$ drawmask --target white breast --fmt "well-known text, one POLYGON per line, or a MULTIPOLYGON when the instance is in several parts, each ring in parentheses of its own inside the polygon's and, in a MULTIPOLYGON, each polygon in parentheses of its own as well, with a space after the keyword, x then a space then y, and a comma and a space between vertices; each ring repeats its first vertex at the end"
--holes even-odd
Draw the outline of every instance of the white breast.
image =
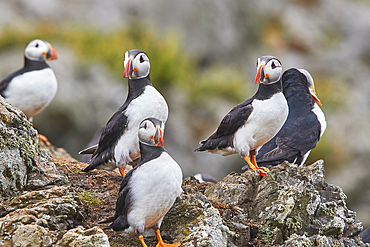
POLYGON ((161 156, 138 167, 132 175, 128 184, 132 198, 131 208, 127 216, 128 222, 130 226, 145 225, 145 229, 152 226, 160 220, 166 214, 173 204, 175 200, 182 192, 181 186, 182 182, 182 172, 179 166, 168 153, 162 153, 161 156))
POLYGON ((57 80, 53 71, 51 68, 45 68, 47 69, 38 70, 25 73, 16 77, 12 79, 4 93, 4 95, 7 101, 21 110, 26 114, 27 118, 30 118, 36 115, 40 112, 51 102, 55 95, 57 91, 57 80))
POLYGON ((240 155, 244 156, 249 155, 249 151, 256 149, 264 144, 274 137, 279 131, 285 122, 287 118, 288 114, 288 106, 285 98, 283 93, 278 93, 273 96, 267 100, 255 100, 252 102, 253 110, 246 123, 242 127, 238 129, 234 136, 234 146, 240 155))
POLYGON ((120 138, 116 146, 115 151, 115 155, 116 163, 117 167, 123 167, 134 160, 140 156, 138 133, 139 128, 139 124, 145 119, 151 117, 156 118, 160 120, 164 123, 166 122, 168 115, 168 107, 166 102, 162 95, 152 86, 147 86, 145 90, 142 95, 132 101, 129 105, 126 110, 126 114, 128 117, 128 125, 124 134, 120 138))
POLYGON ((319 106, 315 103, 313 108, 312 111, 317 117, 319 122, 320 122, 321 128, 320 137, 322 136, 326 129, 327 125, 327 123, 323 112, 319 106))

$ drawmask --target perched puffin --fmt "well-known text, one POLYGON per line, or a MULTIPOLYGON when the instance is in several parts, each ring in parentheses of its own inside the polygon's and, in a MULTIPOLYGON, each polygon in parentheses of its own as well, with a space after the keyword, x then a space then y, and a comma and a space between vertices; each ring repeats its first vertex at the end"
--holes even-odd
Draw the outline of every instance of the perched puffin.
POLYGON ((159 242, 157 246, 180 246, 180 243, 172 244, 165 244, 162 239, 159 228, 165 215, 169 210, 177 197, 181 194, 182 172, 180 167, 161 145, 163 122, 157 119, 151 118, 144 120, 140 125, 138 133, 140 141, 141 159, 139 164, 127 173, 121 184, 116 206, 115 220, 109 227, 116 231, 123 231, 123 235, 126 236, 137 234, 143 246, 147 246, 144 241, 143 233, 145 229, 153 227, 159 242))
POLYGON ((324 114, 318 105, 322 105, 316 94, 313 79, 309 72, 303 69, 299 69, 291 68, 283 73, 282 79, 283 91, 288 103, 289 111, 288 117, 285 123, 277 135, 267 143, 258 151, 257 164, 270 167, 281 163, 285 160, 298 165, 302 165, 307 158, 310 152, 317 144, 324 132, 327 126, 324 114))
POLYGON ((32 122, 34 116, 41 112, 53 99, 57 91, 57 80, 53 71, 45 60, 53 60, 57 59, 57 53, 55 48, 47 42, 42 40, 37 39, 30 42, 25 49, 24 54, 24 67, 21 69, 9 75, 0 82, 0 93, 9 103, 18 108, 26 115, 28 119, 32 122))
POLYGON ((98 144, 84 150, 80 151, 80 154, 93 154, 88 166, 83 171, 87 172, 94 169, 107 170, 113 170, 118 167, 122 175, 125 176, 125 167, 129 165, 134 165, 138 163, 140 157, 139 140, 138 136, 139 124, 145 119, 149 117, 157 118, 165 123, 168 117, 168 107, 164 98, 152 85, 149 74, 150 65, 148 55, 140 50, 135 50, 126 51, 124 59, 124 77, 128 79, 128 95, 125 102, 109 120, 103 130, 98 144))
POLYGON ((253 171, 259 170, 263 177, 269 170, 264 167, 258 167, 256 161, 256 150, 276 135, 284 124, 288 115, 288 105, 282 91, 281 76, 282 78, 282 67, 281 63, 276 57, 270 56, 261 56, 257 62, 257 73, 254 82, 259 84, 259 88, 253 97, 243 102, 236 106, 224 117, 216 130, 207 139, 200 142, 201 146, 194 151, 206 151, 219 154, 224 156, 237 153, 241 155, 253 171))

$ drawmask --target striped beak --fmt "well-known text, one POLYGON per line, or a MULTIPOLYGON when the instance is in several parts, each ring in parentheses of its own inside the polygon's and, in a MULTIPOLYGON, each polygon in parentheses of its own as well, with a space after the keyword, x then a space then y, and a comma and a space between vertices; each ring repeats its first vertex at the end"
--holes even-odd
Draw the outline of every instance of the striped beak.
POLYGON ((133 71, 133 60, 134 58, 132 57, 131 56, 125 65, 124 73, 123 77, 126 78, 131 78, 133 71))
POLYGON ((163 146, 163 134, 161 128, 158 126, 156 126, 156 131, 154 135, 153 134, 152 139, 154 139, 155 146, 163 146))
POLYGON ((322 106, 322 104, 318 97, 317 96, 315 90, 313 86, 312 85, 309 89, 311 95, 314 99, 315 102, 320 106, 322 106))
POLYGON ((49 43, 45 41, 45 42, 47 45, 49 49, 48 49, 47 53, 42 54, 46 57, 46 60, 51 61, 51 60, 55 60, 59 57, 58 56, 56 49, 49 43))
POLYGON ((262 63, 258 69, 257 72, 255 79, 255 84, 261 84, 263 82, 264 78, 268 77, 268 76, 267 72, 265 75, 265 63, 262 63))

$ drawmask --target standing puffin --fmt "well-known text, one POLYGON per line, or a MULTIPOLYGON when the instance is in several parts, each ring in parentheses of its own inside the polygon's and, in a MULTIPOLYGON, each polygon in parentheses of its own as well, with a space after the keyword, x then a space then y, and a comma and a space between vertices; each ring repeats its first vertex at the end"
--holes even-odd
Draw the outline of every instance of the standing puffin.
POLYGON ((322 105, 315 92, 314 83, 313 79, 309 72, 303 69, 297 69, 293 68, 284 72, 282 78, 283 92, 287 100, 289 111, 288 117, 285 123, 277 135, 262 147, 258 152, 257 159, 257 164, 265 166, 275 166, 286 160, 297 165, 302 165, 307 158, 310 152, 317 144, 326 129, 326 122, 324 114, 318 105, 322 105))
POLYGON ((157 246, 180 246, 180 243, 172 244, 165 244, 162 239, 159 228, 165 215, 169 210, 177 197, 181 194, 182 190, 181 186, 182 182, 182 172, 180 167, 161 145, 163 122, 157 119, 151 118, 144 120, 140 125, 138 133, 140 141, 141 159, 139 164, 127 173, 121 184, 116 206, 115 220, 109 227, 116 231, 123 231, 123 235, 126 236, 137 234, 142 245, 146 247, 143 235, 145 229, 153 227, 159 242, 157 246))
POLYGON ((256 150, 276 135, 283 125, 288 115, 288 108, 286 100, 282 92, 281 75, 282 77, 282 67, 281 63, 276 57, 270 56, 261 56, 257 62, 257 73, 254 82, 259 84, 259 88, 253 97, 241 103, 233 108, 222 120, 216 131, 205 140, 200 142, 201 146, 194 151, 207 151, 213 153, 217 153, 224 156, 237 153, 241 155, 253 171, 259 170, 263 177, 269 170, 264 167, 258 167, 256 161, 256 150))
POLYGON ((124 59, 124 77, 128 79, 128 95, 125 102, 109 120, 103 130, 98 144, 84 150, 80 151, 80 154, 93 154, 88 166, 83 171, 87 172, 94 169, 107 170, 113 170, 118 167, 122 175, 125 176, 125 167, 129 165, 135 165, 139 161, 140 155, 138 132, 140 123, 145 119, 149 117, 157 118, 165 123, 168 117, 168 107, 164 98, 152 85, 149 74, 150 65, 148 55, 140 50, 135 50, 126 51, 124 59))
POLYGON ((21 69, 9 75, 0 82, 0 93, 9 103, 18 108, 26 115, 28 119, 32 122, 34 116, 41 112, 53 99, 57 91, 57 80, 53 71, 45 60, 53 60, 57 59, 57 53, 55 48, 47 42, 42 40, 37 39, 30 42, 25 49, 24 56, 24 67, 21 69))

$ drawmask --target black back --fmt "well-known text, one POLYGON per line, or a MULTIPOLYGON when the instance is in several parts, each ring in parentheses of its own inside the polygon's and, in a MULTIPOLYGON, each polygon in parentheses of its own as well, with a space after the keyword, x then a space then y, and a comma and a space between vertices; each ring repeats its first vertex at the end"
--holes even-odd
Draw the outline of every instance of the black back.
POLYGON ((289 112, 286 122, 276 136, 263 146, 259 151, 257 157, 257 161, 259 165, 268 166, 274 166, 279 164, 286 160, 292 163, 301 164, 303 157, 307 152, 315 147, 320 137, 321 127, 316 115, 312 111, 315 103, 313 98, 310 93, 308 82, 306 76, 296 69, 292 68, 284 72, 282 79, 283 88, 283 92, 287 100, 289 112))
POLYGON ((118 231, 123 230, 129 227, 127 220, 127 215, 128 211, 132 205, 132 196, 128 184, 134 172, 137 172, 138 168, 150 161, 159 157, 162 153, 167 151, 163 147, 159 147, 147 144, 140 142, 141 160, 139 164, 136 167, 129 171, 123 179, 120 188, 118 198, 116 204, 116 216, 115 214, 116 219, 114 221, 110 226, 113 230, 118 231))
POLYGON ((275 94, 281 91, 281 80, 275 83, 266 85, 264 84, 259 84, 258 90, 252 98, 248 99, 234 107, 222 120, 216 131, 205 140, 201 142, 201 146, 194 151, 200 151, 213 150, 217 148, 222 149, 231 146, 233 146, 232 141, 235 133, 240 127, 244 125, 253 110, 252 103, 254 99, 261 100, 266 100, 270 98, 275 94))
POLYGON ((127 107, 132 101, 141 95, 144 91, 146 86, 152 86, 149 75, 147 77, 140 79, 133 80, 128 78, 129 89, 127 98, 123 105, 119 108, 109 120, 104 128, 100 137, 99 144, 90 161, 89 166, 84 169, 85 172, 94 169, 98 166, 102 164, 106 163, 110 161, 115 161, 114 152, 115 146, 120 138, 126 130, 129 120, 126 114, 127 107))
POLYGON ((19 75, 21 75, 28 72, 37 70, 41 70, 46 68, 50 68, 50 66, 44 61, 34 61, 30 60, 25 57, 24 58, 24 67, 21 69, 9 75, 0 82, 0 96, 1 94, 4 98, 4 92, 9 84, 13 78, 19 75))

